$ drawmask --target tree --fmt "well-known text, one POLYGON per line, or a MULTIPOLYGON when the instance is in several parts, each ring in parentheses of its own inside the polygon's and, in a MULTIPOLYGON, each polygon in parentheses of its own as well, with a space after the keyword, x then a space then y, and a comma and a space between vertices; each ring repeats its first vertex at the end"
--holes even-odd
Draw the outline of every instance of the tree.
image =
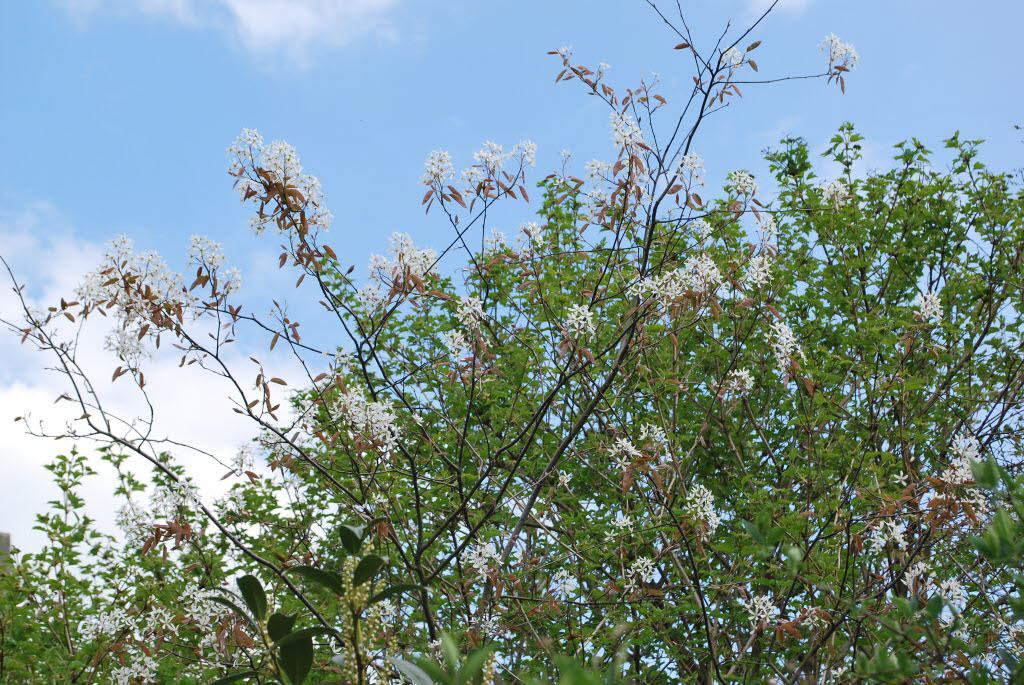
MULTIPOLYGON (((902 143, 893 170, 855 178, 860 136, 844 124, 826 154, 845 172, 820 185, 803 141, 788 138, 766 156, 779 191, 770 203, 749 171, 733 171, 718 197, 703 199, 703 162, 695 152, 702 123, 737 98, 758 71, 750 29, 699 50, 683 19, 660 14, 695 67, 694 89, 675 111, 653 82, 619 93, 563 48, 557 81, 575 81, 608 105, 617 159, 588 164, 586 181, 564 170, 527 187, 536 146, 486 143, 456 183, 451 155, 437 150, 426 159, 424 206, 450 223, 454 237, 440 254, 398 234, 361 283, 324 240, 331 218, 317 180, 303 172, 295 149, 246 129, 232 148, 232 175, 257 231, 275 230, 283 244, 279 265, 295 268, 334 326, 310 335, 278 305, 276 321, 250 314, 232 301, 238 281, 211 240, 194 239, 192 284, 120 241, 75 297, 14 326, 28 341, 54 356, 82 416, 69 437, 99 440, 115 454, 146 458, 158 473, 156 512, 133 503, 123 519, 152 576, 195 583, 194 597, 219 605, 190 657, 168 648, 182 678, 360 682, 404 676, 414 682, 541 681, 717 682, 954 679, 982 682, 1015 672, 1021 649, 1020 603, 1012 564, 1019 560, 1019 520, 1012 516, 1011 475, 1019 468, 1021 193, 1008 175, 988 171, 978 160, 976 141, 947 140, 953 166, 938 172, 920 141, 902 143), (173 342, 182 359, 223 377, 241 413, 261 427, 257 450, 267 468, 238 461, 230 498, 210 507, 143 423, 120 420, 104 410, 100 391, 77 364, 75 345, 56 331, 65 318, 78 327, 101 311, 115 314, 111 345, 123 362, 112 374, 148 392, 143 368, 150 343, 173 342), (252 386, 225 362, 225 349, 243 335, 265 336, 269 349, 286 349, 307 373, 298 386, 256 358, 252 386), (495 203, 528 202, 533 192, 540 206, 514 242, 488 230, 495 203), (989 488, 979 488, 972 473, 985 457, 989 488), (443 272, 439 259, 451 253, 466 268, 443 272)), ((201 635, 204 622, 172 594, 169 603, 148 603, 129 623, 161 610, 177 617, 120 649, 147 657, 176 621, 201 635)), ((857 52, 833 35, 824 40, 828 69, 818 75, 844 89, 857 52)))

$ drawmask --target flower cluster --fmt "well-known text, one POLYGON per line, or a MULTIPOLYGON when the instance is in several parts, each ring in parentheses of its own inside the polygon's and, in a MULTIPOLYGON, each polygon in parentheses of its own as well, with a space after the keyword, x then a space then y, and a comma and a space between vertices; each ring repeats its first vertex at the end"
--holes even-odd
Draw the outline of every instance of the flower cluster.
POLYGON ((721 517, 714 507, 714 499, 712 493, 705 486, 698 484, 691 487, 688 492, 685 500, 684 509, 689 516, 702 525, 699 531, 699 536, 703 539, 713 536, 721 522, 721 517))
POLYGON ((476 545, 468 549, 464 560, 479 574, 486 575, 497 569, 500 565, 501 561, 500 555, 494 543, 490 542, 476 545))
POLYGON ((469 297, 461 298, 457 307, 457 316, 464 327, 469 330, 474 331, 478 330, 481 323, 485 317, 482 303, 480 299, 475 297, 469 297))
POLYGON ((653 582, 655 571, 655 561, 647 557, 636 558, 626 571, 626 592, 634 592, 653 582))
POLYGON ((450 153, 444 150, 434 150, 428 156, 425 162, 425 170, 420 182, 426 185, 430 185, 441 184, 454 176, 454 168, 450 153))
MULTIPOLYGON (((158 328, 150 325, 155 315, 164 320, 172 312, 181 312, 196 316, 195 299, 186 292, 182 276, 170 270, 162 258, 154 251, 136 252, 132 241, 124 235, 109 242, 99 268, 87 274, 76 290, 76 294, 83 304, 92 308, 103 305, 105 311, 113 310, 117 324, 106 338, 105 347, 114 353, 132 368, 136 368, 142 357, 147 354, 142 341, 156 339, 158 328)), ((211 259, 217 260, 217 255, 211 253, 211 259)))
POLYGON ((590 309, 583 305, 576 304, 572 304, 567 309, 565 321, 565 329, 569 337, 577 341, 586 339, 595 334, 596 328, 593 313, 590 309))
POLYGON ((643 135, 639 126, 631 114, 627 112, 621 113, 613 110, 610 115, 613 142, 616 148, 625 150, 630 153, 634 152, 636 147, 640 147, 644 144, 643 135))
POLYGON ((772 336, 771 345, 778 367, 783 373, 787 373, 791 368, 797 355, 803 358, 803 353, 792 330, 784 321, 777 320, 772 323, 771 328, 772 336))
POLYGON ((677 173, 680 175, 685 175, 689 174, 693 182, 699 185, 703 185, 704 179, 704 161, 697 153, 688 153, 681 158, 679 168, 677 173))
POLYGON ((751 594, 750 598, 740 598, 739 602, 747 612, 750 623, 754 627, 769 623, 774 615, 778 612, 778 609, 767 595, 751 594))
POLYGON ((273 221, 283 233, 292 225, 275 221, 277 213, 265 213, 263 197, 274 199, 280 207, 290 209, 301 208, 308 224, 313 224, 325 230, 330 226, 333 216, 325 205, 319 178, 304 173, 298 154, 294 147, 285 141, 274 141, 265 145, 260 133, 253 129, 244 129, 227 151, 230 159, 229 172, 238 179, 236 186, 243 202, 253 198, 260 202, 260 209, 249 221, 254 232, 260 233, 273 221))
POLYGON ((942 319, 942 309, 939 294, 934 292, 924 292, 917 295, 915 303, 919 309, 915 312, 917 318, 922 321, 941 323, 942 319))
POLYGON ((742 279, 742 283, 745 288, 759 288, 765 286, 771 279, 771 269, 774 261, 770 253, 766 252, 761 252, 751 258, 747 265, 747 269, 742 279))
POLYGON ((823 40, 819 46, 819 50, 828 54, 829 66, 830 69, 835 66, 841 66, 848 70, 855 69, 859 62, 859 55, 854 47, 849 43, 843 41, 833 33, 829 33, 823 40))
POLYGON ((556 595, 566 598, 570 597, 575 593, 579 586, 578 582, 574 576, 567 570, 563 568, 558 570, 552 577, 551 582, 551 587, 556 595))
POLYGON ((420 249, 415 246, 409 234, 395 232, 389 238, 389 250, 390 258, 380 255, 372 255, 370 262, 370 275, 371 281, 381 284, 403 280, 408 277, 423 279, 430 271, 438 257, 436 251, 431 248, 420 249))
POLYGON ((745 395, 755 385, 750 371, 746 369, 734 369, 727 374, 723 387, 723 391, 735 397, 739 397, 745 395))
POLYGON ((822 188, 822 199, 825 203, 830 204, 837 209, 845 204, 849 197, 849 191, 845 183, 841 180, 835 179, 826 184, 822 188))
POLYGON ((745 171, 733 171, 728 176, 729 185, 733 191, 738 195, 751 196, 757 193, 758 186, 752 175, 745 171))
POLYGON ((722 55, 721 61, 723 65, 732 68, 740 66, 743 61, 743 54, 739 49, 732 47, 725 51, 722 55))
POLYGON ((963 485, 973 482, 974 478, 971 463, 978 461, 980 453, 980 444, 975 437, 967 433, 962 433, 953 438, 952 449, 956 457, 944 471, 941 478, 944 482, 954 485, 963 485))
POLYGON ((351 430, 350 436, 365 447, 372 447, 385 454, 394 452, 401 434, 393 408, 388 403, 377 401, 369 401, 361 394, 351 389, 339 394, 337 405, 340 412, 347 422, 351 430))

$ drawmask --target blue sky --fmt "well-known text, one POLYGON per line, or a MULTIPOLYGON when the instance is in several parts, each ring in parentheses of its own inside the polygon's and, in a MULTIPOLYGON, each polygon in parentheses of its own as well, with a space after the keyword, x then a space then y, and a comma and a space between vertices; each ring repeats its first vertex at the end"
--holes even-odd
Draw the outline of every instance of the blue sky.
MULTIPOLYGON (((263 270, 276 253, 273 236, 254 237, 247 228, 248 213, 231 190, 224 151, 242 127, 256 127, 269 139, 282 138, 297 146, 307 170, 319 176, 336 219, 330 241, 342 258, 362 267, 392 231, 408 231, 418 243, 438 245, 448 233, 440 217, 423 217, 419 180, 425 155, 439 146, 452 151, 457 167, 466 166, 484 139, 510 145, 529 137, 540 145, 537 179, 557 166, 562 148, 571 150, 578 173, 587 160, 612 156, 606 111, 572 84, 554 84, 557 62, 545 51, 571 44, 580 63, 610 63, 609 82, 623 88, 656 70, 670 103, 685 92, 691 75, 674 39, 642 0, 525 0, 515 3, 401 0, 34 0, 4 3, 0 13, 2 151, 0 170, 0 249, 40 295, 74 282, 110 237, 125 232, 141 247, 159 250, 180 267, 190 233, 204 233, 220 241, 247 281, 242 295, 253 299, 276 290, 282 281, 263 270)), ((867 138, 867 166, 886 166, 892 143, 914 135, 937 149, 952 131, 988 140, 983 158, 998 169, 1021 167, 1023 109, 1017 74, 1019 27, 1024 24, 1024 4, 1016 0, 987 0, 970 5, 944 0, 785 0, 754 37, 764 40, 756 55, 763 76, 816 72, 824 66, 817 45, 829 31, 856 45, 862 59, 844 95, 820 82, 797 82, 746 90, 744 99, 710 121, 695 148, 707 162, 710 187, 736 167, 764 173, 761 151, 784 134, 803 135, 819 150, 842 121, 852 120, 867 138)), ((28 540, 29 510, 37 510, 49 494, 38 461, 53 448, 12 436, 20 430, 8 422, 26 403, 53 399, 42 362, 9 347, 0 345, 10 364, 0 369, 0 427, 15 440, 0 450, 0 479, 19 484, 18 499, 0 503, 0 525, 28 540)), ((736 26, 751 20, 763 0, 683 0, 703 46, 731 19, 736 26)), ((530 217, 525 213, 508 218, 507 234, 530 217)), ((0 301, 9 316, 10 299, 0 301)))

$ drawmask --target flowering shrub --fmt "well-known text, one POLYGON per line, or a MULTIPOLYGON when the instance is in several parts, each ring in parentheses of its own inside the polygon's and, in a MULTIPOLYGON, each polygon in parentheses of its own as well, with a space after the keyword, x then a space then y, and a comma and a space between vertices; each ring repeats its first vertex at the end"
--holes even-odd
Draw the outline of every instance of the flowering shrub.
MULTIPOLYGON (((422 203, 454 232, 436 251, 397 233, 361 280, 324 240, 330 216, 318 181, 304 172, 294 149, 247 130, 229 150, 231 172, 260 232, 273 223, 283 243, 279 264, 294 268, 328 316, 311 334, 277 307, 269 319, 241 311, 219 253, 205 240, 193 240, 194 281, 168 275, 156 258, 132 256, 121 242, 75 301, 27 315, 17 330, 80 380, 75 348, 57 330, 112 309, 120 337, 135 337, 141 347, 111 343, 124 362, 113 375, 147 393, 143 367, 160 337, 225 380, 236 409, 261 429, 253 450, 230 466, 230 495, 212 505, 165 452, 166 443, 104 411, 99 384, 76 384, 81 417, 67 435, 104 441, 112 453, 148 460, 157 473, 151 507, 136 501, 141 482, 125 475, 124 543, 104 542, 97 551, 109 575, 90 578, 80 622, 63 618, 58 642, 91 678, 157 683, 173 668, 179 681, 468 682, 829 682, 986 681, 1014 676, 1022 653, 1020 505, 1009 474, 1020 466, 1022 197, 1018 185, 980 164, 976 143, 949 139, 952 167, 938 172, 921 142, 901 143, 893 170, 855 177, 860 137, 845 124, 826 153, 843 175, 823 186, 813 174, 805 143, 789 138, 767 155, 772 179, 734 170, 706 200, 704 163, 693 151, 703 121, 733 98, 760 42, 697 51, 683 24, 677 27, 697 66, 693 89, 673 115, 656 81, 619 93, 565 49, 553 52, 561 81, 577 81, 609 108, 614 161, 588 163, 585 181, 569 169, 530 181, 536 146, 525 140, 509 150, 489 140, 460 174, 450 153, 437 149, 426 158, 422 203), (290 384, 255 358, 255 383, 236 377, 224 352, 241 335, 255 336, 300 362, 307 376, 290 384), (496 203, 529 202, 537 202, 515 243, 494 232, 489 211, 496 203), (447 255, 461 268, 441 269, 447 255)), ((82 542, 58 537, 63 545, 22 560, 4 582, 38 582, 53 590, 42 603, 8 600, 3 623, 25 631, 25 612, 55 607, 70 577, 49 583, 40 562, 82 542)), ((830 35, 825 78, 841 83, 859 59, 853 47, 830 35)))

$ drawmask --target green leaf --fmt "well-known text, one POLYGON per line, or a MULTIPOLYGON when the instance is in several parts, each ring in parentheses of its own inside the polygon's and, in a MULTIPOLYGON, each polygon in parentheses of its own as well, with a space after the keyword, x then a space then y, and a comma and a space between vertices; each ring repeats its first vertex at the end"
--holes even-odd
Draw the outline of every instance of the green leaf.
POLYGON ((299 638, 287 640, 297 634, 293 633, 279 643, 278 648, 279 659, 282 669, 290 682, 294 685, 300 685, 307 677, 313 664, 314 650, 312 639, 308 634, 299 638))
POLYGON ((342 525, 339 530, 339 535, 345 549, 351 554, 355 555, 360 551, 363 539, 365 535, 366 531, 365 527, 342 525))
POLYGON ((290 615, 279 612, 276 612, 269 617, 267 625, 268 634, 275 643, 291 632, 297 618, 296 614, 290 615))
POLYGON ((458 674, 456 681, 457 685, 465 685, 469 683, 479 675, 489 654, 493 651, 493 645, 488 645, 472 652, 464 663, 458 674))
POLYGON ((233 674, 220 678, 212 682, 211 685, 220 685, 239 681, 251 678, 258 677, 259 674, 255 671, 249 671, 233 674))
POLYGON ((415 685, 434 685, 434 681, 417 665, 397 657, 393 657, 391 660, 397 670, 410 681, 415 685))
POLYGON ((345 590, 344 581, 341 575, 335 572, 306 565, 298 565, 287 568, 286 572, 296 573, 304 578, 320 585, 326 588, 335 594, 340 596, 345 594, 345 590))
POLYGON ((354 586, 358 586, 371 579, 378 573, 385 563, 384 559, 375 555, 369 555, 360 560, 353 574, 353 582, 354 586))
POLYGON ((262 622, 266 617, 268 606, 266 595, 260 582, 254 575, 246 575, 237 579, 237 583, 243 599, 255 618, 262 622))
POLYGON ((328 635, 337 638, 339 636, 336 630, 321 626, 309 627, 297 630, 277 640, 278 647, 284 646, 296 641, 299 641, 321 635, 328 635))
POLYGON ((414 584, 396 584, 386 588, 372 597, 369 601, 369 605, 373 605, 379 602, 401 593, 409 591, 422 591, 422 586, 414 584))

